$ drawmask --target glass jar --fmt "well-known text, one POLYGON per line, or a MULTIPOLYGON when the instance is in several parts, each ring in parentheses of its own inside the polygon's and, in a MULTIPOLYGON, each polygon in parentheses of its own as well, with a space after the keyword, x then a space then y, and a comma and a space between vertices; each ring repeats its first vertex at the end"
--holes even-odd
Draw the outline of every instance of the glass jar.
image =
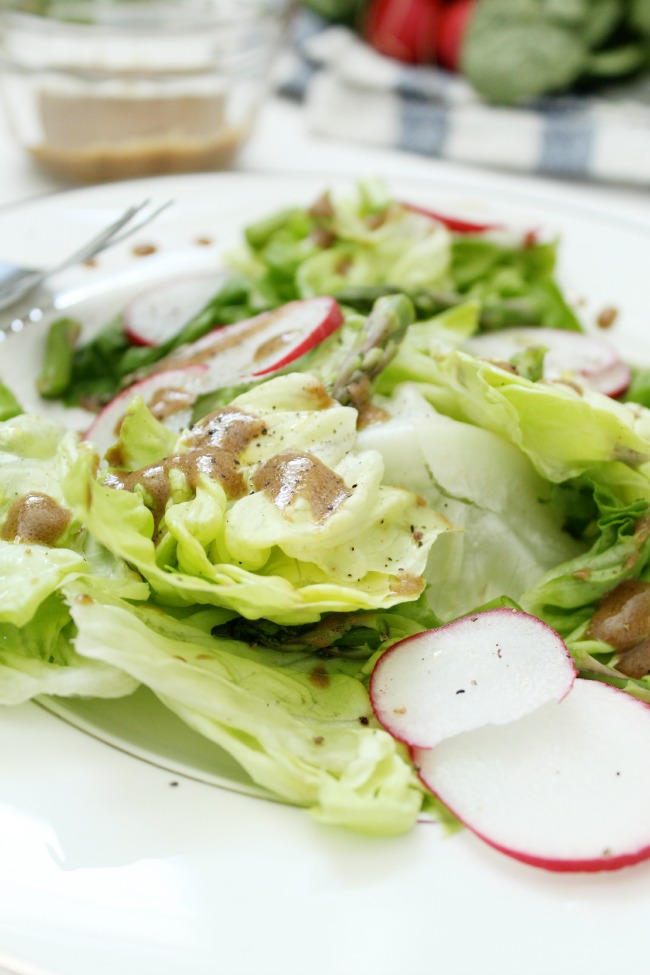
POLYGON ((21 143, 38 162, 59 177, 82 183, 176 172, 226 168, 251 131, 268 88, 273 64, 285 36, 290 7, 286 0, 25 0, 4 5, 1 17, 2 91, 11 127, 21 143))

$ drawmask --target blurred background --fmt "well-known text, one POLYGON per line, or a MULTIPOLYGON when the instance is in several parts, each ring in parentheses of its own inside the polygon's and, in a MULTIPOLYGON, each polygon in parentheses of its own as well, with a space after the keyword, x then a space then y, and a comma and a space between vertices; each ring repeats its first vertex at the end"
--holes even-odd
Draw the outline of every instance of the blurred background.
POLYGON ((650 0, 234 0, 0 0, 0 86, 5 112, 7 167, 22 167, 8 145, 19 147, 31 166, 22 184, 40 188, 145 175, 271 165, 292 169, 304 148, 347 146, 397 150, 415 157, 594 184, 645 189, 650 185, 650 0))
POLYGON ((305 0, 294 26, 294 49, 298 55, 283 91, 306 102, 311 128, 318 132, 467 163, 574 178, 627 182, 650 186, 650 0, 305 0))

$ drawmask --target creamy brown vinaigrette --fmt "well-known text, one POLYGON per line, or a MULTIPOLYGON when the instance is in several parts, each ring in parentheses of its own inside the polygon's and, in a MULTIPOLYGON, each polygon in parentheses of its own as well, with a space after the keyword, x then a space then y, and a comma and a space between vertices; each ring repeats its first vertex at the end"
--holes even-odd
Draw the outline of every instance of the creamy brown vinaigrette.
MULTIPOLYGON (((189 412, 193 406, 195 398, 193 394, 187 390, 177 387, 170 386, 156 390, 145 404, 156 420, 162 422, 180 412, 189 412)), ((108 449, 105 456, 110 466, 119 468, 126 466, 125 456, 119 442, 108 449)), ((121 416, 115 425, 114 432, 115 437, 119 437, 121 428, 125 418, 121 416)))
POLYGON ((264 360, 272 356, 277 356, 295 341, 296 335, 296 331, 289 331, 273 337, 257 347, 252 360, 256 363, 264 360))
POLYGON ((157 531, 171 495, 171 485, 169 475, 172 470, 180 470, 191 488, 195 490, 201 475, 219 481, 228 497, 234 500, 247 493, 247 487, 242 473, 239 457, 249 444, 267 432, 264 422, 258 418, 232 407, 226 407, 210 414, 195 425, 185 440, 188 449, 171 455, 152 465, 133 471, 112 471, 105 477, 104 484, 112 488, 132 491, 140 484, 148 494, 155 525, 157 531))
POLYGON ((194 403, 195 397, 189 390, 171 386, 158 389, 147 402, 147 407, 155 418, 161 422, 179 412, 191 409, 194 403))
POLYGON ((410 573, 402 573, 391 582, 390 587, 390 591, 405 598, 415 598, 424 590, 424 579, 420 576, 416 576, 410 573))
POLYGON ((254 474, 253 485, 256 490, 264 493, 280 511, 284 510, 299 497, 307 500, 316 522, 322 522, 337 510, 352 493, 340 476, 333 471, 312 454, 286 451, 276 455, 265 462, 254 474))
MULTIPOLYGON (((222 329, 217 328, 195 344, 191 344, 188 348, 179 350, 157 363, 155 371, 164 371, 172 364, 176 367, 182 367, 204 363, 209 361, 219 354, 243 344, 257 335, 266 333, 275 318, 282 317, 285 313, 281 307, 280 309, 262 313, 244 322, 236 323, 237 327, 222 329)), ((253 353, 253 361, 260 361, 258 351, 253 353)), ((262 345, 268 344, 268 338, 262 345)))
POLYGON ((249 445, 268 432, 264 420, 231 406, 220 409, 206 416, 194 426, 185 440, 189 447, 196 449, 207 447, 214 448, 218 447, 238 457, 249 445))
POLYGON ((71 513, 59 505, 53 498, 46 494, 35 492, 17 498, 10 507, 7 518, 0 533, 0 537, 6 541, 53 546, 65 532, 71 520, 71 513))
POLYGON ((246 487, 241 470, 234 456, 218 448, 206 450, 192 450, 168 456, 158 463, 132 472, 114 471, 107 475, 104 482, 107 487, 132 491, 140 484, 148 494, 156 528, 158 527, 171 496, 171 486, 169 475, 171 470, 180 470, 184 475, 190 488, 196 489, 201 473, 220 482, 229 498, 236 499, 246 494, 246 487))
POLYGON ((384 422, 391 418, 387 411, 371 403, 371 385, 368 377, 364 376, 347 386, 351 405, 357 410, 357 428, 362 429, 375 423, 384 422))
POLYGON ((233 125, 227 119, 223 93, 137 97, 134 93, 111 95, 103 92, 96 95, 54 92, 45 89, 40 93, 38 106, 43 133, 43 144, 30 149, 38 162, 56 175, 84 182, 130 178, 136 176, 225 168, 230 164, 240 145, 250 134, 250 124, 233 125))
POLYGON ((650 673, 650 583, 635 579, 629 579, 622 582, 603 598, 592 618, 586 634, 589 638, 604 641, 621 654, 615 665, 615 667, 627 676, 638 678, 650 673))

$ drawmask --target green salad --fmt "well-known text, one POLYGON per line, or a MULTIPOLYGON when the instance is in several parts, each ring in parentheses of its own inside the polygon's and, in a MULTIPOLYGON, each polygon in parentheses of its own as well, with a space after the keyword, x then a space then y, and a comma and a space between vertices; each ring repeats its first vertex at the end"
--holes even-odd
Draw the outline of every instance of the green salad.
POLYGON ((52 325, 39 389, 43 395, 103 410, 85 439, 46 417, 22 413, 14 391, 0 389, 0 703, 11 706, 43 695, 117 698, 145 686, 186 724, 230 753, 256 782, 284 801, 304 807, 322 821, 381 836, 407 831, 424 811, 450 818, 419 779, 408 748, 379 724, 367 688, 376 660, 396 641, 489 607, 518 607, 551 625, 565 639, 580 674, 616 685, 650 702, 650 654, 638 656, 649 629, 631 647, 617 635, 615 602, 631 584, 637 596, 650 578, 650 411, 634 397, 633 375, 599 337, 587 336, 556 280, 557 241, 450 218, 395 199, 383 184, 368 180, 340 195, 327 191, 311 205, 271 213, 245 230, 238 250, 224 255, 228 271, 200 311, 156 344, 137 344, 120 315, 89 341, 79 341, 77 327, 52 325), (486 355, 478 342, 514 339, 486 355), (160 410, 161 398, 169 400, 171 374, 176 407, 160 410))

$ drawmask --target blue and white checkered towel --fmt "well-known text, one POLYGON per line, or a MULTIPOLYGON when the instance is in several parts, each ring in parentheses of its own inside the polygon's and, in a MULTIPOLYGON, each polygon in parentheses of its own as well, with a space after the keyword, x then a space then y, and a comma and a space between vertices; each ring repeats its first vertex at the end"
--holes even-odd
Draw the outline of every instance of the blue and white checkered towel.
POLYGON ((432 67, 402 65, 375 52, 348 28, 328 25, 310 14, 298 17, 293 52, 283 71, 279 92, 304 101, 308 125, 314 134, 407 151, 458 162, 522 172, 650 187, 650 77, 601 92, 598 97, 563 95, 541 99, 525 107, 499 107, 486 104, 462 76, 432 67))

